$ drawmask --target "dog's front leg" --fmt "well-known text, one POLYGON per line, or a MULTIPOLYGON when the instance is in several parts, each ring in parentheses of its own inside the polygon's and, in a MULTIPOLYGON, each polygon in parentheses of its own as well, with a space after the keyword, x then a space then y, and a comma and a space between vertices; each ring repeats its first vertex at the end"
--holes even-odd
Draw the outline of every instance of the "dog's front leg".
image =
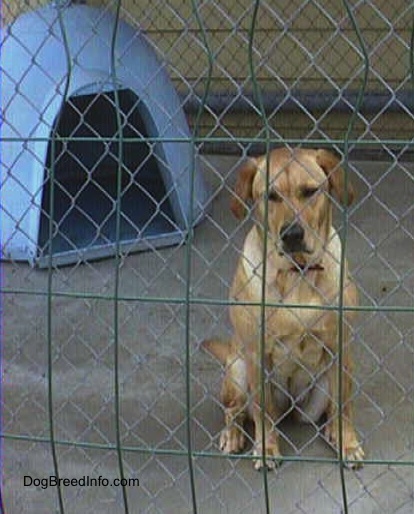
MULTIPOLYGON (((252 395, 252 399, 253 417, 255 429, 255 439, 253 453, 256 458, 254 462, 255 469, 260 470, 265 464, 268 469, 273 469, 279 464, 277 460, 280 456, 279 445, 279 436, 276 427, 276 423, 278 415, 272 392, 272 385, 266 380, 264 384, 263 396, 261 393, 262 382, 260 373, 262 368, 256 360, 256 354, 253 358, 247 359, 247 365, 249 389, 252 395)), ((265 368, 268 368, 269 362, 265 362, 265 368)))
POLYGON ((339 452, 340 444, 340 436, 339 407, 338 403, 339 395, 339 376, 342 380, 341 413, 342 411, 342 455, 345 460, 349 460, 347 467, 354 469, 360 467, 364 458, 364 452, 356 434, 353 421, 353 413, 351 397, 352 393, 351 362, 349 354, 345 352, 343 366, 340 374, 337 362, 334 362, 329 372, 329 378, 330 400, 327 412, 328 419, 325 431, 327 438, 339 452))
POLYGON ((225 413, 225 427, 222 432, 220 438, 220 449, 227 454, 237 453, 243 449, 245 445, 245 433, 244 424, 246 417, 248 399, 247 390, 246 364, 244 359, 240 356, 231 354, 227 359, 226 372, 222 387, 221 398, 225 413))

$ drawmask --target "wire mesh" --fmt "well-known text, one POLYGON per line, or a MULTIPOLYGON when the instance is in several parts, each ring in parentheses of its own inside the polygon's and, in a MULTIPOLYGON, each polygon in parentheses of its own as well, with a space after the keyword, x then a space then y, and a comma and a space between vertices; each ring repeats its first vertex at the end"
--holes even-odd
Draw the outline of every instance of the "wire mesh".
MULTIPOLYGON (((274 3, 261 1, 223 2, 134 1, 62 2, 53 2, 67 59, 62 82, 52 83, 52 69, 42 69, 67 111, 61 110, 48 129, 48 158, 35 152, 38 137, 1 134, 2 148, 18 143, 46 170, 38 188, 34 190, 2 162, 2 216, 14 217, 4 192, 12 181, 31 199, 13 221, 18 232, 29 210, 38 205, 45 221, 43 239, 24 233, 43 255, 44 270, 12 258, 2 262, 2 454, 4 473, 3 512, 162 512, 411 513, 414 506, 414 368, 413 313, 414 309, 413 220, 414 167, 412 163, 413 104, 414 6, 413 2, 301 0, 274 3), (251 219, 235 223, 227 208, 238 167, 248 154, 268 153, 275 146, 327 147, 342 155, 346 176, 358 189, 358 200, 350 209, 335 205, 335 219, 361 298, 352 338, 357 367, 352 377, 357 428, 368 455, 363 469, 354 473, 343 469, 343 454, 335 455, 315 425, 297 427, 287 415, 281 421, 282 467, 277 471, 253 472, 251 447, 239 455, 222 455, 218 447, 223 411, 218 395, 223 370, 198 348, 202 339, 213 334, 230 335, 228 291, 251 219), (128 22, 167 68, 192 131, 172 141, 164 134, 150 133, 134 109, 142 107, 139 97, 126 102, 117 72, 121 57, 117 47, 121 21, 128 22), (105 43, 111 59, 101 92, 70 95, 70 85, 80 56, 71 54, 65 11, 94 5, 112 16, 111 40, 105 43), (176 171, 187 185, 188 224, 174 246, 160 247, 144 232, 158 216, 176 229, 180 225, 171 208, 174 183, 152 183, 146 170, 169 165, 158 146, 166 142, 192 145, 191 174, 176 171), (112 247, 112 258, 92 261, 72 237, 83 225, 92 227, 91 245, 100 238, 112 247), (76 257, 69 266, 58 266, 53 255, 53 242, 58 234, 76 257), (202 222, 197 219, 196 173, 202 174, 210 185, 202 222), (134 194, 150 211, 144 222, 128 209, 134 194), (136 247, 121 244, 126 225, 147 252, 135 253, 136 247), (69 133, 59 134, 59 120, 67 114, 74 120, 69 133), (79 215, 73 233, 65 221, 73 210, 79 215), (93 205, 106 205, 102 218, 94 218, 93 205), (70 180, 61 171, 67 166, 74 172, 70 180), (89 147, 94 154, 88 163, 83 157, 89 147), (52 477, 78 481, 53 483, 52 477), (106 122, 112 127, 108 133, 99 131, 106 122), (113 222, 114 232, 105 230, 113 222)), ((17 0, 2 6, 2 43, 20 38, 14 27, 21 14, 39 8, 44 2, 17 0)), ((44 120, 49 104, 37 105, 30 97, 22 70, 20 83, 14 83, 14 96, 24 96, 24 107, 44 120)), ((19 47, 37 67, 46 39, 36 48, 19 47)), ((2 104, 2 124, 12 128, 17 122, 2 104)), ((98 33, 100 14, 90 27, 85 47, 98 33)), ((347 309, 340 300, 338 306, 328 306, 342 319, 347 309)), ((342 360, 342 325, 339 321, 339 365, 342 360)), ((265 331, 261 333, 261 359, 264 364, 265 331)), ((261 374, 261 401, 264 405, 265 373, 261 374)), ((267 308, 263 281, 262 326, 267 308)), ((344 256, 342 252, 340 285, 344 286, 344 256)), ((157 76, 145 87, 154 91, 157 76)), ((10 78, 2 64, 3 82, 10 78)), ((247 439, 252 443, 251 429, 247 427, 247 439)), ((44 20, 41 8, 33 13, 44 20)))

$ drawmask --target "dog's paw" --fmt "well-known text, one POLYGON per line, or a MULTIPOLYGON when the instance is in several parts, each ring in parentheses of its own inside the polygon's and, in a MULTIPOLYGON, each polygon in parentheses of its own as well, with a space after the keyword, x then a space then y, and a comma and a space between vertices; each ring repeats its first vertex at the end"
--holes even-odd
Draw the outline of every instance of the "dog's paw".
MULTIPOLYGON (((365 454, 361 444, 357 438, 354 429, 349 426, 344 430, 342 441, 343 449, 342 454, 345 461, 344 465, 349 469, 355 470, 363 466, 363 462, 365 454)), ((337 427, 333 430, 330 426, 326 431, 326 435, 330 443, 339 451, 339 437, 337 427)))
POLYGON ((258 458, 253 460, 255 470, 261 470, 265 465, 268 470, 273 470, 281 464, 278 460, 281 456, 279 450, 278 445, 274 443, 269 443, 271 444, 266 445, 265 452, 265 459, 263 459, 263 449, 261 444, 257 444, 253 451, 253 455, 258 458))
POLYGON ((356 441, 352 446, 348 446, 344 449, 343 454, 345 461, 346 459, 345 466, 349 469, 353 469, 353 470, 361 468, 363 466, 363 462, 365 455, 364 451, 361 445, 358 441, 356 441))
POLYGON ((223 430, 220 436, 220 441, 219 443, 220 449, 223 453, 228 454, 238 453, 244 449, 245 443, 245 436, 244 431, 240 428, 236 426, 231 426, 223 429, 223 430))

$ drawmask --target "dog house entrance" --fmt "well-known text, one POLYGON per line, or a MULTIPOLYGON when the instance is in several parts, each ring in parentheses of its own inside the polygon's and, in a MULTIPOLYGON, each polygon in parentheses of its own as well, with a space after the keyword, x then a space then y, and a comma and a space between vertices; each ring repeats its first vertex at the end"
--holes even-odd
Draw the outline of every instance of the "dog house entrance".
MULTIPOLYGON (((114 92, 73 96, 64 104, 55 128, 57 136, 69 139, 50 141, 48 146, 45 177, 42 196, 42 210, 40 223, 38 263, 46 262, 50 251, 58 263, 73 262, 73 252, 88 258, 99 258, 113 253, 116 235, 117 183, 119 142, 109 140, 116 137, 118 128, 114 92), (54 161, 53 205, 51 205, 51 191, 50 170, 54 161), (49 217, 53 216, 53 238, 49 240, 49 217)), ((121 89, 118 93, 123 138, 135 138, 135 142, 122 142, 121 200, 120 233, 121 244, 139 250, 174 244, 183 239, 183 231, 179 228, 170 199, 170 193, 166 189, 161 170, 163 165, 161 156, 154 151, 154 144, 145 140, 148 135, 148 112, 135 93, 128 89, 121 89)))

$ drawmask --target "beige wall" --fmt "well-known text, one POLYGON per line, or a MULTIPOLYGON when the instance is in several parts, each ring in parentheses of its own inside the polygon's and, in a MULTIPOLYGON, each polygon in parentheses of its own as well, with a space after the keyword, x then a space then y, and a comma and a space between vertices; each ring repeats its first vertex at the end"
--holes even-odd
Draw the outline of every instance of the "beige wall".
MULTIPOLYGON (((262 89, 272 91, 293 88, 316 91, 338 88, 356 89, 361 85, 363 60, 356 34, 340 0, 319 0, 320 9, 303 0, 281 0, 267 3, 275 6, 273 13, 260 6, 254 34, 254 50, 253 65, 262 89)), ((190 0, 172 0, 161 2, 150 0, 122 0, 123 17, 136 24, 137 28, 145 31, 170 65, 170 73, 178 90, 185 93, 192 89, 203 92, 208 65, 208 58, 198 20, 193 13, 190 0)), ((370 59, 369 90, 385 92, 387 88, 409 87, 409 50, 414 9, 407 0, 377 0, 358 8, 355 14, 366 44, 370 59)), ((254 1, 250 0, 218 0, 204 3, 199 12, 214 62, 211 86, 211 91, 235 94, 243 87, 245 91, 251 91, 250 71, 248 53, 254 1)), ((206 114, 203 119, 203 133, 218 136, 225 135, 227 131, 244 137, 255 136, 263 123, 260 117, 250 114, 225 116, 219 119, 206 114)), ((411 137, 413 125, 409 115, 383 115, 359 124, 359 132, 369 129, 384 138, 411 137)), ((276 114, 270 121, 284 137, 306 137, 315 127, 315 123, 305 115, 276 114)), ((321 129, 331 137, 342 137, 350 116, 328 113, 321 120, 321 129)), ((3 4, 3 19, 9 22, 22 11, 46 3, 42 0, 11 0, 3 4)), ((108 5, 113 9, 117 2, 90 0, 89 5, 108 5)), ((315 119, 322 115, 314 112, 315 119)))

